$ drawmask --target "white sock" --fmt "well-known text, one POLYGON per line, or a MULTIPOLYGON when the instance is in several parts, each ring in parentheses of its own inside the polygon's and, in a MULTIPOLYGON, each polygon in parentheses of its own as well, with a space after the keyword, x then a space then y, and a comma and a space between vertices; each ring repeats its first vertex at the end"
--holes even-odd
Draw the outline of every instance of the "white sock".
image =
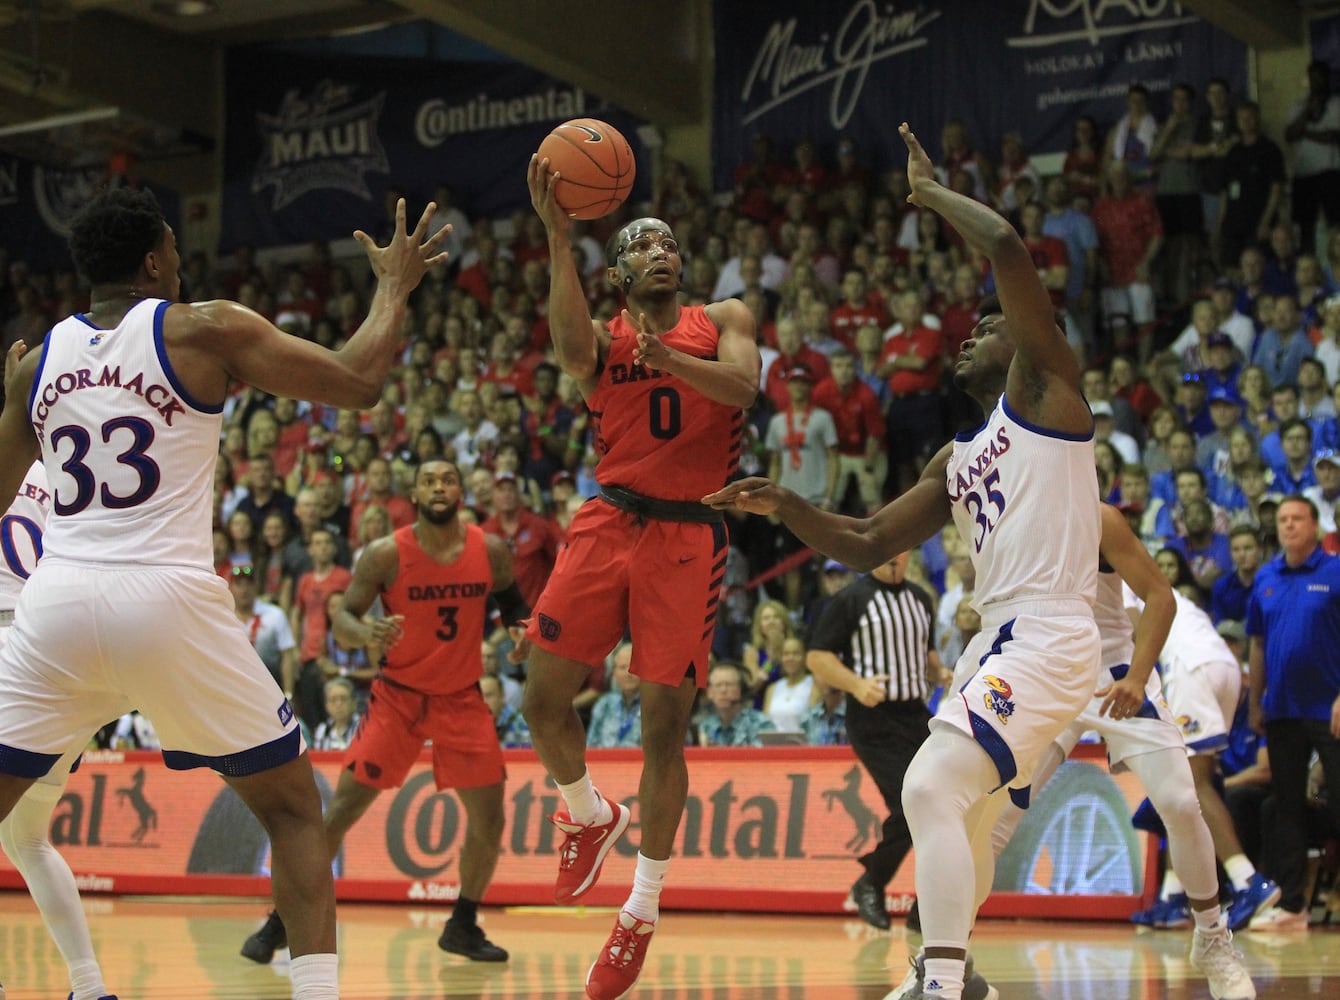
POLYGON ((612 810, 593 785, 588 769, 578 780, 570 784, 557 784, 558 789, 563 797, 570 816, 575 823, 585 826, 595 823, 609 822, 612 818, 612 810))
POLYGON ((1164 877, 1162 887, 1160 894, 1160 898, 1165 899, 1169 899, 1173 896, 1184 892, 1183 884, 1170 867, 1164 877))
POLYGON ((1222 863, 1235 889, 1240 891, 1248 887, 1249 883, 1257 875, 1257 870, 1245 854, 1240 853, 1230 857, 1222 863))
POLYGON ((72 992, 75 1000, 96 1000, 109 994, 104 982, 100 967, 94 959, 69 964, 69 972, 72 992))
POLYGON ((338 956, 332 953, 316 953, 293 958, 290 963, 290 974, 294 1000, 339 1000, 338 973, 338 956))
POLYGON ((943 1000, 960 1000, 964 984, 965 960, 961 959, 927 958, 925 962, 925 979, 923 985, 923 992, 928 999, 943 1000))
POLYGON ((1209 933, 1226 929, 1226 919, 1223 915, 1221 907, 1217 904, 1205 910, 1192 909, 1192 913, 1195 923, 1196 930, 1205 933, 1209 933))
POLYGON ((634 877, 632 891, 623 909, 639 919, 644 921, 655 922, 659 915, 658 903, 670 861, 649 859, 639 851, 634 877))

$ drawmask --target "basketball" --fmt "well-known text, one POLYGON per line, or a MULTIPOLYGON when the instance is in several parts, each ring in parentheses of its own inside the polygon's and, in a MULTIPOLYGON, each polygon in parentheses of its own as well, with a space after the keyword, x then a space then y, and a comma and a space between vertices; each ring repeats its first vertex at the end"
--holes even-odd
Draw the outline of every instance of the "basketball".
POLYGON ((567 121, 556 127, 540 144, 538 155, 541 160, 549 158, 549 171, 560 175, 554 193, 558 204, 573 218, 584 220, 598 219, 614 211, 629 195, 635 176, 635 162, 629 144, 619 131, 607 123, 590 117, 567 121))

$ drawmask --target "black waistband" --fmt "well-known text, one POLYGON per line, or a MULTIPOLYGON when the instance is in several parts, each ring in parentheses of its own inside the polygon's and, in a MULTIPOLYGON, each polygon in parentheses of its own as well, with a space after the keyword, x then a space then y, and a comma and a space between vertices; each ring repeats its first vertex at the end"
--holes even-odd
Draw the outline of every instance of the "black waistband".
POLYGON ((718 523, 724 521, 724 513, 698 502, 664 500, 645 496, 620 486, 600 485, 599 494, 602 499, 624 511, 648 519, 676 522, 699 523, 718 523))

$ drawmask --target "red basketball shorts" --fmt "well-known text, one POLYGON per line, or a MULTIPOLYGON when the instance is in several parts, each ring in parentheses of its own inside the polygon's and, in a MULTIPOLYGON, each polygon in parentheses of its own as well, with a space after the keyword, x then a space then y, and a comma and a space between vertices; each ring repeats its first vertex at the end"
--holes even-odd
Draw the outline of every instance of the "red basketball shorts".
POLYGON ((643 519, 597 498, 584 504, 570 523, 566 544, 535 608, 526 634, 532 644, 561 657, 593 665, 601 661, 627 633, 633 642, 632 672, 644 680, 677 687, 691 671, 699 687, 706 687, 709 653, 725 570, 728 540, 724 523, 688 523, 643 519))
POLYGON ((431 740, 434 779, 437 789, 482 787, 500 783, 506 778, 503 760, 491 713, 476 684, 450 694, 423 694, 376 678, 373 683, 367 712, 345 754, 345 766, 361 784, 382 790, 400 787, 427 740, 431 740))

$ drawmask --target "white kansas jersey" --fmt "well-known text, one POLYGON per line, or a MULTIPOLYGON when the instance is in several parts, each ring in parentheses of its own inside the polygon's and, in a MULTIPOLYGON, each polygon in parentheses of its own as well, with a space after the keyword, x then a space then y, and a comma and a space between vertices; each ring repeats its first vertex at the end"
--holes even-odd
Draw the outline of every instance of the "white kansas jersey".
POLYGON ((40 460, 30 467, 13 502, 0 520, 0 611, 11 611, 15 608, 24 583, 30 575, 43 551, 43 533, 47 520, 51 499, 47 477, 40 460))
POLYGON ((946 472, 946 486, 955 523, 976 568, 975 606, 983 615, 992 604, 1070 596, 1094 604, 1100 536, 1100 513, 1092 434, 1077 438, 1031 426, 1012 414, 1003 395, 983 426, 974 433, 957 436, 946 472))
MULTIPOLYGON (((1209 663, 1225 663, 1236 664, 1236 659, 1225 641, 1218 633, 1209 615, 1193 602, 1175 590, 1176 613, 1159 660, 1166 670, 1189 669, 1209 663)), ((1143 603, 1127 586, 1124 590, 1124 600, 1127 607, 1143 612, 1143 603)))
POLYGON ((163 321, 170 302, 147 299, 133 306, 117 328, 103 331, 79 313, 56 324, 47 337, 30 396, 30 414, 52 490, 52 514, 44 542, 47 557, 84 562, 187 566, 209 570, 213 562, 211 531, 213 481, 221 423, 221 407, 205 407, 191 399, 171 370, 163 340, 163 321))

